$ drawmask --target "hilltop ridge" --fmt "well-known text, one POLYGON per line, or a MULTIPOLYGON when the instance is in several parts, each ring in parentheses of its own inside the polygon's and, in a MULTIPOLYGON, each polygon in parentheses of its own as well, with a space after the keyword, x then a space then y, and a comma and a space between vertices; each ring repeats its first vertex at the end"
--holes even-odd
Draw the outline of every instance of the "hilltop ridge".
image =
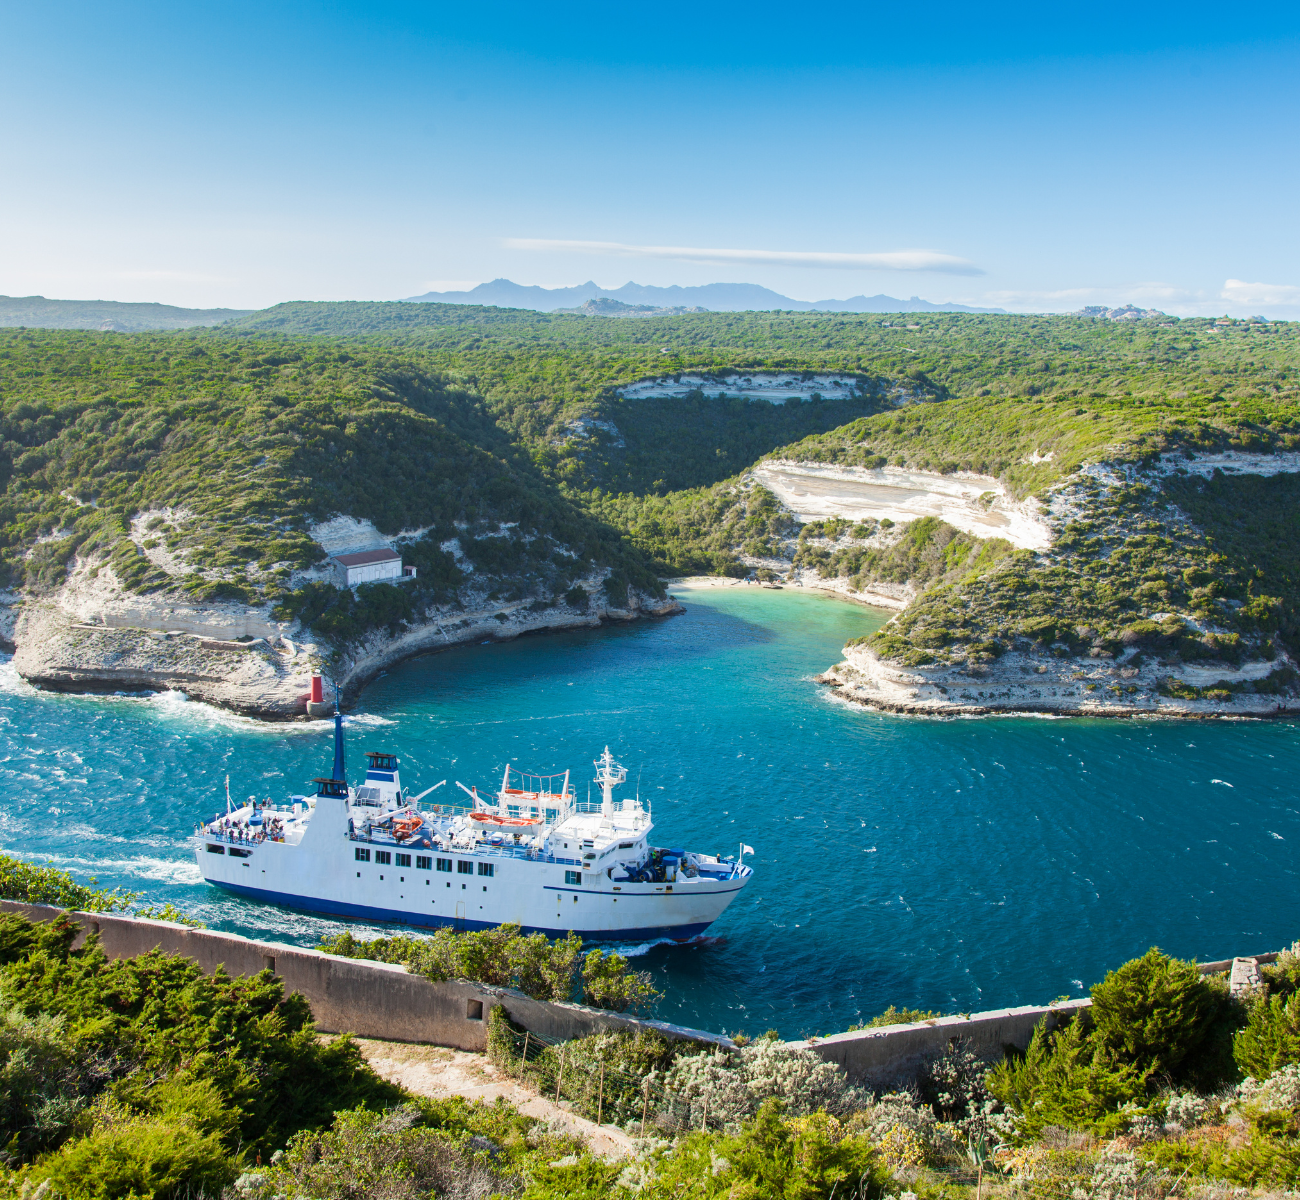
POLYGON ((218 309, 186 309, 158 303, 48 299, 42 296, 14 297, 0 296, 0 327, 17 327, 95 330, 110 332, 136 332, 212 326, 246 315, 254 310, 218 309))

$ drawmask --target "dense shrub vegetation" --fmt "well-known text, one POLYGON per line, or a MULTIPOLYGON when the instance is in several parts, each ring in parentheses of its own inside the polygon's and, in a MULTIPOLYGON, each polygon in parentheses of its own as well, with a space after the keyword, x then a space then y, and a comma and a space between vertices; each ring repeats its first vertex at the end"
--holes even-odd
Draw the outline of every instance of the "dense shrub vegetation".
MULTIPOLYGON (((1300 944, 1263 969, 1263 987, 1234 1000, 1222 980, 1154 950, 1112 972, 1092 989, 1092 1008, 1037 1031, 1026 1054, 984 1062, 957 1038, 904 1089, 873 1093, 856 1087, 815 1052, 766 1036, 734 1048, 671 1040, 646 1028, 551 1043, 491 1010, 487 1049, 499 1072, 591 1119, 621 1126, 639 1139, 621 1162, 597 1159, 574 1133, 524 1116, 508 1105, 415 1097, 375 1076, 352 1039, 315 1037, 306 1005, 268 972, 245 978, 204 974, 190 961, 158 952, 108 962, 93 935, 74 951, 77 929, 65 920, 37 926, 11 915, 0 919, 0 1195, 9 1200, 168 1200, 180 1196, 259 1200, 430 1200, 435 1197, 521 1196, 535 1200, 727 1197, 883 1200, 907 1191, 922 1200, 1030 1197, 1165 1200, 1226 1188, 1295 1190, 1300 1181, 1300 944)), ((435 978, 473 975, 554 997, 575 979, 576 948, 564 942, 550 949, 507 930, 494 939, 384 939, 372 956, 416 965, 435 978)), ((872 1025, 933 1015, 891 1009, 872 1025)))
POLYGON ((551 942, 541 933, 523 937, 517 924, 506 924, 488 929, 461 933, 442 926, 429 936, 403 936, 359 941, 348 931, 322 940, 317 948, 330 954, 402 964, 411 972, 437 982, 458 979, 514 988, 540 1000, 576 1001, 621 1012, 648 1008, 659 996, 647 974, 633 971, 624 956, 598 949, 583 952, 582 941, 575 933, 551 942))
POLYGON ((169 903, 162 905, 139 905, 140 894, 99 888, 93 876, 87 884, 78 883, 69 873, 48 865, 36 865, 0 853, 0 899, 23 903, 45 905, 86 912, 123 912, 137 918, 162 920, 202 927, 202 923, 186 916, 169 903))
POLYGON ((464 577, 438 542, 459 534, 505 534, 516 556, 504 569, 531 587, 555 587, 599 566, 613 567, 653 592, 659 585, 617 533, 594 523, 539 476, 476 398, 388 353, 251 338, 185 341, 182 335, 103 335, 7 330, 0 334, 0 568, 7 581, 46 588, 61 582, 74 555, 99 556, 131 590, 178 589, 198 599, 280 599, 288 612, 319 620, 335 638, 410 618, 410 605, 448 601, 464 577), (389 535, 418 530, 403 547, 406 559, 422 569, 414 587, 378 586, 358 604, 320 588, 287 594, 292 571, 324 560, 307 524, 340 512, 372 521, 389 535), (148 555, 157 546, 183 566, 170 572, 148 555), (160 513, 145 530, 132 529, 133 517, 152 508, 160 513))
POLYGON ((1034 397, 1070 393, 1086 399, 1166 396, 1170 402, 1250 395, 1295 395, 1300 349, 1295 325, 1238 322, 1225 326, 1199 319, 1118 323, 1063 316, 1014 316, 948 313, 895 315, 772 312, 691 314, 644 321, 595 320, 574 315, 458 305, 291 303, 234 321, 226 329, 329 337, 418 350, 442 368, 460 373, 482 394, 514 413, 522 432, 537 396, 554 397, 558 404, 599 396, 621 382, 688 372, 714 374, 717 378, 757 370, 787 370, 849 374, 870 385, 876 380, 905 381, 914 391, 936 397, 984 395, 1034 397))
MULTIPOLYGON (((1300 493, 1298 476, 1193 478, 1150 475, 1130 482, 1082 477, 1060 493, 1072 519, 1057 522, 1057 536, 1048 552, 996 551, 996 540, 986 541, 967 567, 961 562, 886 628, 865 642, 879 652, 911 664, 984 661, 1018 645, 1063 654, 1116 656, 1129 649, 1128 665, 1139 665, 1144 656, 1173 664, 1194 660, 1240 663, 1245 657, 1275 659, 1279 646, 1300 653, 1300 535, 1282 514, 1300 493)), ((1294 682, 1288 670, 1249 685, 1252 691, 1277 692, 1294 682)), ((948 529, 952 544, 960 545, 960 534, 948 529)))
POLYGON ((865 467, 894 466, 998 475, 1015 495, 1043 494, 1091 461, 1143 468, 1184 451, 1300 448, 1300 340, 1291 324, 1189 320, 1110 322, 1078 318, 942 314, 706 313, 631 322, 466 306, 406 304, 286 304, 211 330, 132 335, 13 330, 0 333, 0 574, 38 589, 57 585, 77 558, 109 568, 131 590, 178 589, 198 599, 272 600, 337 645, 415 622, 432 605, 454 609, 470 591, 551 605, 597 573, 657 595, 657 576, 689 571, 744 574, 741 558, 793 558, 835 578, 908 582, 928 592, 876 645, 905 662, 983 660, 1026 635, 1016 623, 1055 620, 1054 634, 1112 640, 1156 609, 1213 600, 1252 649, 1295 636, 1297 543, 1284 500, 1269 483, 1132 474, 1107 481, 1064 526, 1051 555, 1010 554, 941 528, 846 544, 795 544, 792 516, 737 475, 764 455, 865 467), (322 558, 307 523, 339 511, 371 520, 390 537, 406 531, 403 556, 420 568, 417 584, 346 593, 292 575, 322 558), (622 400, 618 385, 694 372, 724 392, 733 375, 762 370, 824 373, 856 384, 852 398, 777 405, 695 393, 653 400, 622 400), (463 560, 440 548, 458 538, 463 560), (132 521, 155 509, 152 529, 132 521))
POLYGON ((78 929, 64 919, 41 926, 8 915, 0 918, 0 989, 5 1011, 0 1030, 0 1070, 4 1075, 1 1153, 8 1167, 20 1167, 23 1181, 50 1181, 57 1192, 67 1197, 163 1193, 188 1181, 211 1191, 232 1180, 238 1154, 270 1153, 296 1131, 328 1125, 338 1109, 390 1102, 400 1094, 372 1073, 348 1038, 325 1044, 315 1039, 307 1006, 268 972, 247 979, 205 974, 191 961, 155 952, 132 959, 107 960, 92 933, 78 951, 72 948, 78 929))

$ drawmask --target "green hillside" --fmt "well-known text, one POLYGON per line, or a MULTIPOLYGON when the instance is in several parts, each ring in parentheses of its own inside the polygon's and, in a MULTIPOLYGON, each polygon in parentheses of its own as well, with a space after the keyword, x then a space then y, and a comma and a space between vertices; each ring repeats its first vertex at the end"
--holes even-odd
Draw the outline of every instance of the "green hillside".
POLYGON ((1017 496, 1033 494, 1095 460, 1143 463, 1167 452, 1225 450, 1267 451, 1300 449, 1300 389, 1252 390, 1247 386, 1239 397, 1170 397, 1166 395, 1133 395, 1086 397, 974 397, 953 399, 938 405, 915 405, 888 415, 857 421, 831 432, 783 448, 772 456, 857 466, 897 464, 946 473, 968 471, 1001 477, 1017 496))
MULTIPOLYGON (((867 641, 882 654, 912 664, 985 660, 1017 645, 1056 645, 1062 654, 1139 645, 1156 654, 1239 662, 1246 654, 1274 656, 1273 637, 1300 656, 1300 524, 1294 519, 1295 475, 1199 478, 1177 468, 1184 455, 1211 451, 1288 452, 1300 451, 1300 397, 1284 369, 1257 367, 1255 373, 1239 372, 1235 389, 1210 395, 1174 394, 1155 383, 1151 392, 1090 397, 970 397, 862 420, 778 451, 791 459, 873 467, 888 462, 942 472, 965 470, 997 476, 1018 496, 1043 496, 1089 461, 1116 464, 1125 474, 1079 482, 1068 489, 1070 520, 1059 520, 1050 552, 1008 554, 996 572, 981 563, 922 595, 898 620, 867 641), (1187 613, 1210 632, 1201 637, 1176 619, 1157 630, 1150 613, 1187 613)), ((881 576, 848 558, 828 572, 867 582, 881 576)))
POLYGON ((250 310, 223 309, 189 309, 154 303, 128 303, 102 300, 86 301, 49 299, 40 296, 18 297, 0 296, 0 327, 15 327, 133 332, 182 329, 203 326, 213 326, 247 314, 250 310))
POLYGON ((564 314, 457 305, 352 302, 282 304, 232 322, 226 329, 358 339, 429 355, 445 368, 473 374, 479 392, 494 401, 593 398, 613 384, 680 371, 779 369, 846 372, 866 377, 911 378, 941 396, 994 395, 1188 394, 1207 397, 1241 390, 1294 391, 1300 383, 1300 331, 1294 324, 1243 322, 1220 325, 1210 319, 1116 322, 1077 317, 963 314, 700 313, 629 322, 564 314))
POLYGON ((1013 472, 1015 486, 1029 489, 1071 470, 1085 456, 1150 433, 1153 445, 1180 440, 1195 444, 1200 425, 1269 426, 1300 399, 1300 325, 1179 319, 1114 322, 1084 318, 977 314, 701 313, 633 322, 472 306, 359 302, 283 304, 233 322, 222 330, 308 334, 386 348, 448 373, 484 399, 504 428, 530 448, 544 471, 575 486, 636 493, 716 484, 769 451, 795 440, 793 425, 828 436, 800 451, 841 456, 846 438, 829 431, 852 419, 890 410, 890 420, 871 423, 876 452, 941 467, 1013 472), (782 407, 710 401, 622 401, 612 394, 617 384, 689 371, 725 379, 731 373, 761 369, 836 373, 858 379, 862 400, 782 407), (630 445, 621 457, 605 446, 564 448, 565 423, 580 412, 614 423, 630 445), (933 411, 922 405, 897 414, 881 398, 887 386, 899 382, 928 398, 960 401, 933 411), (1019 458, 1058 446, 1057 461, 1039 470, 1019 470, 1019 458), (660 465, 675 470, 684 454, 695 460, 690 470, 665 479, 660 465), (700 460, 712 451, 714 468, 700 460))
POLYGON ((928 527, 903 547, 847 539, 833 552, 800 542, 802 561, 833 575, 927 581, 931 590, 879 639, 889 654, 948 658, 1001 652, 1038 620, 1116 638, 1154 607, 1206 602, 1245 637, 1292 636, 1295 586, 1284 487, 1249 490, 1140 473, 1184 449, 1300 449, 1300 336, 1293 324, 1192 320, 1126 322, 973 314, 700 313, 633 322, 480 307, 391 303, 285 304, 208 330, 130 335, 0 331, 0 565, 10 581, 50 587, 78 549, 107 557, 129 588, 180 589, 199 597, 271 598, 339 640, 380 624, 396 629, 427 601, 455 602, 466 576, 439 544, 457 535, 478 575, 501 580, 495 594, 549 603, 597 565, 654 592, 656 574, 740 570, 737 554, 774 555, 798 530, 771 495, 735 479, 762 457, 996 474, 1017 495, 1043 494, 1089 461, 1128 464, 1125 480, 1076 490, 1077 519, 1049 555, 972 555, 979 574, 964 578, 965 542, 928 527), (421 568, 419 591, 387 587, 342 594, 316 586, 289 596, 289 572, 320 557, 306 524, 337 511, 370 519, 388 535, 420 530, 403 552, 421 568), (703 396, 623 400, 618 385, 692 371, 718 380, 760 368, 854 379, 854 398, 782 404, 703 396), (150 563, 132 517, 167 505, 184 511, 147 532, 191 563, 180 578, 150 563), (917 402, 895 408, 900 387, 917 402))
POLYGON ((476 398, 383 351, 344 351, 323 341, 159 335, 105 339, 97 335, 42 331, 0 332, 0 566, 8 582, 51 587, 77 552, 104 554, 125 586, 143 592, 178 588, 197 598, 274 599, 316 617, 344 605, 324 629, 342 635, 410 617, 419 601, 450 598, 462 574, 438 543, 459 534, 471 562, 541 596, 564 591, 576 576, 600 564, 655 592, 659 584, 617 533, 594 522, 540 476, 497 427, 476 398), (416 587, 362 589, 362 612, 348 593, 286 594, 290 572, 324 557, 306 532, 307 521, 340 512, 371 520, 385 533, 426 530, 405 546, 405 557, 422 569, 416 587), (141 544, 128 536, 134 515, 168 506, 184 515, 150 522, 149 535, 193 564, 180 579, 151 564, 141 544))

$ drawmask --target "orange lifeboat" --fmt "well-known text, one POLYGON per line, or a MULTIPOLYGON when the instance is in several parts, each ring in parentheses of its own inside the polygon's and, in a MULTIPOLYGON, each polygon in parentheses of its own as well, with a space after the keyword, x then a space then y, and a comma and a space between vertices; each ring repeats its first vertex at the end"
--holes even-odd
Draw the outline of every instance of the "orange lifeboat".
POLYGON ((490 813, 476 811, 469 814, 471 819, 486 824, 507 827, 527 827, 540 825, 544 822, 539 818, 527 818, 505 817, 490 813))
POLYGON ((395 839, 400 840, 410 837, 420 829, 423 823, 421 819, 416 817, 406 817, 395 820, 393 824, 393 831, 395 839))

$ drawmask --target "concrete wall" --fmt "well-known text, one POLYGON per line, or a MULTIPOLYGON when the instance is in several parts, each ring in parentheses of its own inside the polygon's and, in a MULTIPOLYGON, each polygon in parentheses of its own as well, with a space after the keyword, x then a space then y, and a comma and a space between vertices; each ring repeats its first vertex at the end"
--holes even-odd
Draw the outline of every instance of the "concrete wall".
MULTIPOLYGON (((1076 1013, 1091 1006, 1091 999, 1076 999, 1045 1006, 1030 1006, 933 1019, 924 1022, 845 1033, 791 1044, 801 1046, 842 1067, 853 1082, 878 1090, 914 1079, 924 1062, 942 1055, 956 1038, 964 1040, 977 1055, 992 1057, 1012 1047, 1025 1051, 1036 1025, 1046 1018, 1050 1030, 1076 1013)), ((1278 953, 1268 953, 1256 956, 1199 964, 1202 974, 1232 973, 1232 986, 1237 990, 1237 977, 1247 963, 1257 972, 1258 964, 1276 961, 1278 953)), ((1253 985, 1248 978, 1243 986, 1247 991, 1253 985)))
POLYGON ((1053 1029, 1061 1020, 1092 1004, 1087 998, 1043 1006, 1031 1006, 934 1019, 918 1023, 883 1027, 846 1033, 790 1044, 811 1050, 824 1059, 842 1067, 852 1082, 877 1090, 914 1079, 922 1064, 945 1053, 953 1039, 964 1039, 979 1056, 996 1056, 1009 1047, 1025 1050, 1036 1025, 1046 1018, 1053 1029))
MULTIPOLYGON (((116 915, 69 912, 67 916, 87 933, 96 932, 109 958, 131 957, 156 948, 190 958, 210 973, 221 967, 234 976, 269 969, 308 1000, 319 1030, 387 1040, 428 1043, 470 1051, 485 1050, 487 1018, 492 1007, 502 1006, 513 1021, 552 1043, 603 1031, 648 1029, 672 1039, 692 1039, 727 1046, 734 1044, 724 1036, 654 1021, 639 1020, 580 1005, 539 1001, 514 990, 461 981, 433 983, 400 966, 334 956, 311 950, 162 922, 137 920, 116 915)), ((942 1055, 954 1039, 963 1039, 977 1055, 995 1057, 1011 1046, 1024 1051, 1037 1024, 1046 1018, 1050 1028, 1092 1004, 1087 998, 1040 1006, 1012 1008, 858 1031, 792 1043, 842 1067, 853 1082, 879 1091, 911 1081, 925 1062, 942 1055)), ((57 908, 0 901, 0 912, 17 913, 37 922, 65 915, 57 908)), ((1225 971, 1237 963, 1274 961, 1276 954, 1201 965, 1204 972, 1225 971)))
POLYGON ((492 1007, 501 1006, 514 1021, 551 1042, 608 1030, 650 1028, 671 1039, 695 1039, 731 1046, 730 1038, 665 1023, 635 1019, 580 1005, 537 1001, 517 991, 463 981, 431 982, 396 965, 330 955, 311 950, 164 922, 136 920, 118 915, 68 912, 52 907, 0 901, 0 912, 16 913, 34 921, 48 921, 65 914, 85 932, 98 934, 102 948, 110 958, 130 957, 156 949, 190 958, 209 974, 220 967, 233 976, 269 969, 284 981, 287 990, 299 992, 307 999, 319 1030, 381 1039, 435 1044, 474 1052, 486 1049, 487 1018, 492 1007))

